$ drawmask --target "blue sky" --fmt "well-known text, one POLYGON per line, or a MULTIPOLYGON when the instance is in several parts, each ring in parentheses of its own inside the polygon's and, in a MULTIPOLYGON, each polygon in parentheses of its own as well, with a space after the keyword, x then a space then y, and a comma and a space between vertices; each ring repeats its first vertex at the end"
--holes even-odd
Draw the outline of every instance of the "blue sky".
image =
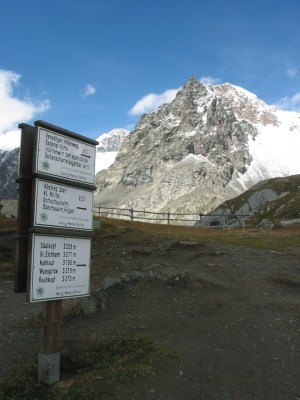
POLYGON ((163 101, 169 101, 190 76, 194 76, 206 82, 219 83, 227 82, 244 87, 269 104, 280 104, 287 109, 300 111, 300 0, 275 1, 271 0, 151 0, 0 0, 0 134, 16 129, 19 122, 32 124, 34 120, 41 119, 95 139, 101 134, 115 128, 133 128, 142 113, 158 105, 163 101))

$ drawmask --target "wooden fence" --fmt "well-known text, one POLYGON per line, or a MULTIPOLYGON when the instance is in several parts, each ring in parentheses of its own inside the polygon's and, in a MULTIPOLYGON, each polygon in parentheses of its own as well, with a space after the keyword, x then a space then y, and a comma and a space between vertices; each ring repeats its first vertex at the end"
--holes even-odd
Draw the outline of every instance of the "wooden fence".
POLYGON ((211 222, 208 226, 216 228, 224 228, 230 226, 230 220, 237 222, 237 226, 244 228, 246 220, 249 215, 243 214, 231 214, 215 215, 211 214, 207 215, 201 213, 197 214, 193 213, 182 213, 160 212, 155 212, 143 210, 136 210, 132 208, 127 208, 107 207, 99 205, 94 205, 93 209, 94 215, 99 216, 113 218, 128 218, 132 221, 142 221, 144 220, 154 222, 160 222, 165 221, 169 225, 172 223, 176 222, 176 224, 193 225, 197 222, 200 224, 202 218, 208 218, 211 222), (216 223, 222 219, 223 223, 216 223))
MULTIPOLYGON (((207 215, 200 213, 182 213, 162 212, 155 212, 143 210, 136 210, 132 208, 127 208, 107 207, 99 205, 93 205, 93 215, 112 218, 128 218, 132 221, 143 221, 155 223, 155 222, 180 225, 194 225, 197 221, 200 226, 204 226, 214 228, 225 228, 233 226, 232 222, 235 222, 234 226, 245 228, 249 215, 245 214, 207 214, 207 215), (210 223, 201 224, 205 218, 210 223)), ((16 201, 19 199, 13 198, 1 198, 0 201, 14 200, 16 201)), ((16 208, 16 214, 17 212, 17 206, 16 208)))

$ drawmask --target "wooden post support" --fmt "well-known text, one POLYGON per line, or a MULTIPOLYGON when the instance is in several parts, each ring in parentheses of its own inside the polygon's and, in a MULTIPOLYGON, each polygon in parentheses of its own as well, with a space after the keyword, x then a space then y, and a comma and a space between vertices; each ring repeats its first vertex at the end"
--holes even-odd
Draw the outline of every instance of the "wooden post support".
POLYGON ((20 124, 19 126, 22 130, 21 137, 20 160, 19 169, 19 177, 16 181, 20 184, 19 190, 18 217, 16 255, 17 253, 16 262, 14 288, 15 293, 25 293, 27 288, 27 264, 28 242, 28 230, 31 224, 31 207, 32 203, 31 199, 32 191, 32 173, 33 151, 35 134, 35 128, 32 127, 26 124, 20 124))
POLYGON ((41 337, 41 348, 38 359, 38 378, 39 382, 49 385, 52 385, 60 380, 60 344, 61 330, 62 308, 62 300, 55 300, 51 301, 47 301, 43 303, 43 319, 41 337))

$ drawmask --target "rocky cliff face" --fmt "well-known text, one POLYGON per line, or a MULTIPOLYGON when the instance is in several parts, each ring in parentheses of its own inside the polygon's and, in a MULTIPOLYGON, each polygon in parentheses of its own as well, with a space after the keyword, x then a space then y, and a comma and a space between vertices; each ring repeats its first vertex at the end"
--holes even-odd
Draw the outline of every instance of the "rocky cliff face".
POLYGON ((18 195, 18 186, 15 181, 16 181, 18 175, 19 155, 19 148, 9 151, 0 150, 0 198, 16 198, 18 195))
MULTIPOLYGON (((280 123, 273 109, 245 90, 229 85, 204 87, 196 78, 191 78, 178 93, 172 103, 163 105, 153 112, 142 116, 134 131, 127 137, 113 165, 108 169, 97 174, 96 181, 97 188, 96 203, 156 211, 166 211, 206 213, 226 199, 234 196, 261 179, 269 177, 267 170, 256 171, 256 152, 251 150, 260 137, 262 127, 271 127, 275 129, 280 123)), ((300 120, 297 114, 299 125, 298 138, 300 131, 300 120)), ((300 170, 300 162, 296 167, 300 170)))

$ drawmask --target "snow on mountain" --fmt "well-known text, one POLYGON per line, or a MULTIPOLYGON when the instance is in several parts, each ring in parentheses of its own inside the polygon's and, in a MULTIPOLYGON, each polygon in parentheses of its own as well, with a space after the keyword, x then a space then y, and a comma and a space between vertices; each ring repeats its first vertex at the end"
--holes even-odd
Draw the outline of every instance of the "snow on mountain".
POLYGON ((112 165, 125 139, 128 135, 129 131, 125 129, 113 129, 112 131, 103 134, 96 139, 99 143, 96 149, 96 164, 95 169, 96 173, 102 170, 106 169, 112 165))
MULTIPOLYGON (((226 93, 240 120, 248 120, 257 130, 257 134, 255 137, 249 136, 248 143, 249 150, 252 160, 245 174, 237 173, 227 187, 228 191, 235 188, 236 195, 240 193, 261 180, 276 177, 280 177, 292 175, 300 173, 299 151, 300 147, 300 114, 295 112, 290 112, 281 110, 273 106, 269 106, 259 99, 253 94, 241 88, 227 84, 226 93)), ((216 87, 216 92, 220 92, 218 87, 216 87)))
POLYGON ((213 165, 209 160, 208 158, 201 155, 202 154, 196 155, 192 154, 188 154, 185 158, 180 161, 181 164, 186 163, 192 163, 196 164, 201 163, 207 163, 213 166, 213 165))
POLYGON ((97 152, 96 154, 96 158, 95 169, 96 173, 103 170, 108 168, 113 164, 118 153, 117 151, 110 151, 108 152, 97 152))
POLYGON ((227 83, 222 85, 210 86, 208 88, 212 93, 223 100, 225 108, 228 110, 233 110, 236 118, 238 121, 246 120, 254 124, 260 123, 264 125, 267 124, 272 124, 276 125, 277 119, 273 112, 277 110, 274 106, 269 106, 254 94, 241 87, 227 83))

